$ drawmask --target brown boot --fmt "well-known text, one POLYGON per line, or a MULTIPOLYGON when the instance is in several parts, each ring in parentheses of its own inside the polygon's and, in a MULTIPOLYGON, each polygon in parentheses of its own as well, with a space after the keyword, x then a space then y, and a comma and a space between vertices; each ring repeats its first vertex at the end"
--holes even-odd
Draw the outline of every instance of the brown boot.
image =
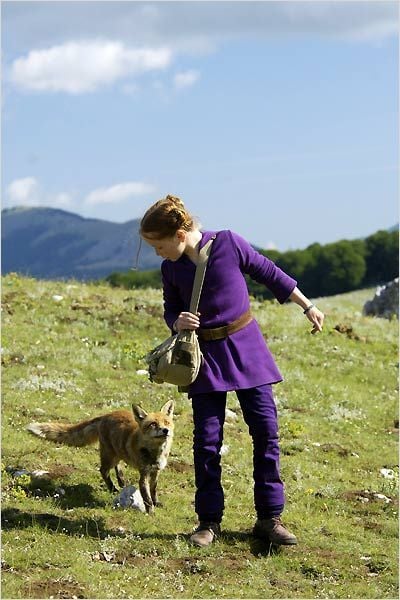
POLYGON ((216 536, 220 535, 220 526, 218 523, 208 522, 201 522, 197 528, 190 538, 191 543, 197 546, 201 547, 205 547, 211 544, 216 536))
POLYGON ((297 540, 295 536, 286 529, 282 523, 280 516, 274 516, 267 519, 258 519, 253 529, 253 534, 257 537, 265 539, 273 544, 280 545, 293 545, 297 544, 297 540))

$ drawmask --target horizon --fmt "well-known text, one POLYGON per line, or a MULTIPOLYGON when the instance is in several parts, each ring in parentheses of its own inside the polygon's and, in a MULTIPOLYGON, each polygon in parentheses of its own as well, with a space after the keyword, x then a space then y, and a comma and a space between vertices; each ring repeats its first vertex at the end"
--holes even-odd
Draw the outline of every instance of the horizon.
POLYGON ((178 195, 205 229, 232 229, 258 247, 283 252, 317 243, 322 245, 342 239, 359 239, 398 224, 398 57, 399 5, 394 0, 350 1, 321 0, 177 2, 158 1, 2 1, 3 96, 2 209, 22 204, 64 210, 85 218, 121 223, 140 219, 149 205, 168 194, 178 195))
MULTIPOLYGON (((48 206, 39 206, 18 206, 6 207, 1 209, 1 213, 9 211, 13 212, 33 210, 58 211, 70 215, 77 216, 84 220, 98 220, 114 224, 124 225, 132 221, 139 221, 140 218, 129 219, 123 222, 118 222, 107 219, 103 219, 96 217, 87 217, 63 208, 56 208, 48 206)), ((400 227, 398 223, 383 229, 377 229, 360 238, 359 237, 345 238, 340 238, 331 242, 327 242, 327 244, 334 243, 345 240, 352 241, 352 240, 363 239, 372 235, 373 235, 379 231, 384 231, 391 232, 396 230, 400 227)), ((261 250, 273 250, 282 253, 289 251, 289 250, 280 250, 276 248, 267 248, 259 246, 250 239, 249 242, 255 247, 257 247, 261 250)), ((312 242, 304 247, 291 248, 290 250, 301 251, 318 242, 312 242)), ((200 227, 200 230, 205 230, 205 227, 200 227)))

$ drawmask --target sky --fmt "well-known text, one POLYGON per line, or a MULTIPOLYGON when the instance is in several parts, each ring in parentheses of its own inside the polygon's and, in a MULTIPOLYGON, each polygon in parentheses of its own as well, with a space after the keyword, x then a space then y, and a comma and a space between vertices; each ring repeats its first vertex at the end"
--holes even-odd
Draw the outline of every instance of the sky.
POLYGON ((122 222, 141 217, 149 205, 168 194, 178 195, 205 229, 231 229, 261 248, 276 248, 282 251, 366 236, 398 224, 398 65, 399 3, 385 0, 213 1, 2 1, 2 206, 45 206, 66 210, 86 217, 122 222))

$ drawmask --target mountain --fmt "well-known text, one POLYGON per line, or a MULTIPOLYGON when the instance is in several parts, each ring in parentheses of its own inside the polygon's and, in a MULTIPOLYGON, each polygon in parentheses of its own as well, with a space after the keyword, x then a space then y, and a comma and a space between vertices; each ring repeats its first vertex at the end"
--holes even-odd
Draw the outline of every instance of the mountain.
MULTIPOLYGON (((124 271, 133 267, 139 245, 139 219, 132 220, 125 223, 117 223, 96 219, 89 219, 63 210, 39 207, 32 208, 17 207, 2 210, 2 273, 15 272, 43 279, 58 279, 75 278, 79 280, 88 280, 97 279, 108 275, 114 271, 124 271)), ((142 243, 139 259, 139 270, 157 269, 161 261, 150 247, 142 243)))
MULTIPOLYGON (((138 234, 139 220, 137 219, 122 223, 111 222, 98 219, 89 219, 63 210, 39 207, 16 207, 2 210, 2 273, 15 272, 43 279, 61 279, 74 278, 80 280, 92 280, 104 277, 115 271, 126 271, 134 267, 140 239, 138 234)), ((138 266, 141 271, 159 268, 161 261, 152 248, 143 243, 141 246, 138 266)), ((398 224, 389 230, 398 230, 398 224)))

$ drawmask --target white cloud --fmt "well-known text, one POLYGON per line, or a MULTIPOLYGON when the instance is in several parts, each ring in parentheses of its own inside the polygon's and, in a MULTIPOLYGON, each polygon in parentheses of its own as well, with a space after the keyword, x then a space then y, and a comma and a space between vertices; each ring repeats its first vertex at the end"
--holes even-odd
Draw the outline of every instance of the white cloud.
POLYGON ((245 1, 179 2, 35 2, 34 10, 28 10, 19 2, 4 2, 2 8, 4 28, 3 45, 17 55, 29 49, 57 44, 73 39, 117 39, 129 46, 145 45, 153 48, 166 45, 176 51, 196 54, 209 51, 228 39, 255 36, 266 39, 279 36, 306 35, 322 37, 343 37, 366 42, 398 35, 398 2, 377 0, 330 0, 268 1, 252 2, 245 1))
POLYGON ((172 52, 167 48, 152 48, 148 47, 138 48, 127 47, 120 42, 106 41, 71 42, 41 50, 32 50, 24 57, 16 59, 11 65, 11 80, 16 86, 29 90, 37 91, 66 92, 72 94, 92 92, 101 87, 109 85, 120 79, 166 68, 172 60, 172 52))
MULTIPOLYGON (((33 177, 27 177, 12 181, 6 188, 4 207, 19 206, 42 206, 65 209, 78 210, 82 208, 82 200, 78 203, 74 199, 73 195, 66 192, 53 193, 43 189, 37 179, 33 177)), ((98 188, 87 194, 83 201, 83 206, 114 205, 125 201, 131 198, 143 197, 149 194, 153 194, 155 190, 155 186, 142 182, 123 182, 107 188, 98 188)))
POLYGON ((37 180, 33 177, 27 177, 21 179, 15 180, 10 183, 6 189, 6 203, 8 206, 29 205, 35 205, 38 201, 38 196, 39 186, 37 180))
POLYGON ((67 193, 62 192, 55 195, 55 196, 50 199, 50 201, 53 206, 60 207, 69 207, 73 204, 73 200, 71 195, 67 193))
MULTIPOLYGON (((4 33, 3 47, 7 48, 7 56, 18 56, 10 65, 10 80, 21 89, 43 92, 62 92, 77 94, 92 92, 129 77, 126 83, 146 72, 162 70, 171 65, 175 54, 198 55, 215 51, 220 44, 232 40, 254 38, 265 39, 281 37, 306 36, 333 38, 368 43, 398 35, 398 3, 394 1, 285 0, 253 2, 244 1, 218 2, 158 2, 150 4, 140 2, 35 2, 35 11, 20 10, 17 2, 5 2, 3 11, 4 33)), ((177 74, 176 88, 193 84, 177 74)))
POLYGON ((33 177, 25 177, 11 182, 6 188, 5 201, 5 206, 51 206, 57 208, 64 208, 72 205, 72 195, 63 192, 54 194, 43 191, 37 179, 33 177))
POLYGON ((366 42, 380 40, 398 33, 398 10, 395 2, 366 0, 362 1, 358 0, 320 1, 313 0, 300 2, 282 2, 281 10, 281 25, 285 31, 295 34, 313 34, 321 37, 331 37, 366 42))
POLYGON ((200 72, 193 70, 188 70, 188 71, 177 73, 174 77, 174 84, 177 89, 180 89, 191 86, 197 82, 200 76, 200 72))
POLYGON ((142 196, 148 194, 153 193, 155 189, 152 185, 141 182, 126 182, 117 184, 108 188, 98 188, 89 193, 85 198, 84 203, 88 205, 115 204, 122 202, 132 197, 142 196))

